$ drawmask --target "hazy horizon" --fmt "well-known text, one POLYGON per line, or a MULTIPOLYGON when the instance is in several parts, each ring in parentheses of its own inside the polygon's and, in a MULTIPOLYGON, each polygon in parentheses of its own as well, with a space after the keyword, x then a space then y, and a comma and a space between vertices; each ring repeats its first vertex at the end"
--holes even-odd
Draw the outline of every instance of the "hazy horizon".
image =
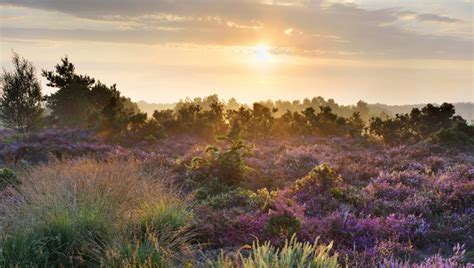
MULTIPOLYGON (((109 85, 116 83, 119 90, 134 101, 145 101, 149 103, 172 103, 188 97, 204 97, 215 93, 222 99, 234 98, 245 103, 270 99, 294 100, 321 96, 345 105, 354 104, 359 100, 390 105, 454 102, 473 102, 473 4, 472 0, 398 1, 354 0, 272 1, 245 0, 163 1, 141 0, 137 2, 117 1, 0 0, 1 65, 6 69, 11 69, 11 52, 15 51, 35 64, 39 73, 41 69, 51 70, 66 54, 76 66, 78 73, 87 74, 109 85)), ((55 90, 45 86, 45 80, 41 79, 45 94, 55 90)))
MULTIPOLYGON (((474 104, 474 101, 455 101, 429 102, 407 103, 394 104, 379 102, 366 102, 363 98, 356 101, 347 103, 340 102, 334 98, 322 96, 309 96, 297 99, 284 99, 276 98, 258 99, 245 102, 238 99, 234 97, 228 98, 222 98, 217 94, 220 100, 226 102, 233 98, 239 103, 247 105, 251 105, 256 102, 260 102, 273 101, 271 102, 280 101, 298 101, 302 102, 305 98, 310 100, 314 97, 322 97, 326 100, 333 99, 337 105, 342 105, 347 106, 356 105, 358 101, 362 101, 368 104, 373 105, 401 106, 422 106, 428 104, 440 105, 446 102, 454 104, 474 104)), ((141 99, 137 100, 132 99, 133 102, 138 103, 144 103, 152 105, 174 105, 182 101, 190 100, 191 101, 196 98, 204 98, 215 94, 211 94, 206 96, 197 96, 191 97, 187 96, 170 102, 157 102, 149 101, 141 99)))

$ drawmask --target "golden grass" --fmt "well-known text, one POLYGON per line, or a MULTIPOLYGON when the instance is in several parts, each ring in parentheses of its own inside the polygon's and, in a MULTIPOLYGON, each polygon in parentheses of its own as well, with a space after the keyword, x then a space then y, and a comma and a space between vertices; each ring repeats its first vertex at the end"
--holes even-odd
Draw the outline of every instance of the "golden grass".
POLYGON ((32 261, 40 261, 45 265, 57 264, 62 265, 67 264, 102 263, 104 256, 114 256, 114 262, 126 265, 128 256, 124 260, 119 249, 130 243, 141 245, 151 243, 151 247, 161 251, 159 255, 169 257, 179 250, 179 244, 185 245, 189 236, 189 223, 192 215, 185 198, 179 194, 179 190, 164 178, 157 178, 137 161, 131 160, 124 161, 116 160, 101 162, 89 158, 80 160, 56 161, 23 170, 20 177, 22 184, 11 196, 2 200, 0 204, 0 212, 3 216, 0 222, 1 232, 3 236, 0 260, 6 265, 23 265, 32 261), (35 249, 45 253, 40 259, 27 255, 35 253, 35 249), (24 251, 24 259, 17 259, 12 251, 24 251), (31 249, 23 244, 34 244, 39 246, 31 249), (113 254, 107 254, 112 251, 118 251, 113 254))

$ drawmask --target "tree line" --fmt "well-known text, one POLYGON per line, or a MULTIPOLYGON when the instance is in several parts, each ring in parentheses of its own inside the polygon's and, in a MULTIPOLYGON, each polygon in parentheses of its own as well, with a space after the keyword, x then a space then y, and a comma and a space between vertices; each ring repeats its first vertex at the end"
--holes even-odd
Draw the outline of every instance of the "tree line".
POLYGON ((461 116, 455 116, 455 110, 452 104, 445 103, 439 106, 429 104, 420 109, 415 108, 408 114, 398 114, 394 117, 368 117, 367 103, 360 101, 350 115, 346 109, 345 116, 340 115, 341 111, 334 111, 338 106, 321 98, 316 98, 292 105, 288 102, 274 103, 257 102, 250 106, 236 105, 226 105, 215 95, 202 99, 190 100, 178 103, 174 109, 157 110, 150 116, 140 111, 137 105, 121 94, 116 85, 108 86, 89 76, 76 73, 75 67, 66 56, 51 70, 42 70, 41 74, 47 81, 47 86, 57 89, 54 93, 44 96, 33 64, 14 53, 12 59, 14 68, 11 72, 4 70, 0 82, 0 118, 5 126, 23 132, 33 131, 44 127, 61 128, 84 128, 96 131, 98 135, 110 141, 125 142, 135 142, 162 138, 170 135, 187 134, 191 133, 206 138, 225 135, 231 138, 241 138, 252 139, 265 137, 314 136, 346 136, 354 138, 376 140, 391 145, 406 143, 414 143, 426 140, 447 144, 466 144, 474 145, 474 129, 461 116), (276 108, 290 105, 286 111, 276 108), (301 105, 301 110, 294 110, 301 105))

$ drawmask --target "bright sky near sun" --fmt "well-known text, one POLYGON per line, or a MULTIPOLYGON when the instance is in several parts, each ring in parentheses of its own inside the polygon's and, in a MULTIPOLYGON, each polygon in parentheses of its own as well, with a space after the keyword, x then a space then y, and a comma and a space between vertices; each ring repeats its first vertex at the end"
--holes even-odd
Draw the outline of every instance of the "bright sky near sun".
MULTIPOLYGON (((52 69, 62 56, 68 55, 79 71, 95 77, 108 84, 116 83, 119 91, 135 100, 145 100, 149 102, 173 102, 186 97, 205 96, 216 93, 222 98, 236 97, 240 101, 248 102, 265 99, 301 99, 306 97, 321 96, 346 104, 354 103, 359 100, 392 104, 410 103, 474 101, 473 70, 473 25, 474 5, 472 0, 264 0, 81 0, 0 0, 0 58, 2 66, 7 69, 11 67, 10 60, 12 50, 33 62, 39 69, 52 69)), ((46 93, 54 90, 44 86, 46 93)))

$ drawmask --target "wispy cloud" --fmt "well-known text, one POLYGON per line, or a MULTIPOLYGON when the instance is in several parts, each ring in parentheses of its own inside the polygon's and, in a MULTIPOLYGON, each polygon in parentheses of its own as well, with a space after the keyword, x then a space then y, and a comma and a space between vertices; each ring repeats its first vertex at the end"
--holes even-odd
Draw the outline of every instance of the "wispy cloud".
POLYGON ((423 21, 437 22, 444 23, 457 23, 461 22, 461 20, 453 18, 446 16, 439 15, 435 14, 418 14, 416 17, 418 20, 423 21))

